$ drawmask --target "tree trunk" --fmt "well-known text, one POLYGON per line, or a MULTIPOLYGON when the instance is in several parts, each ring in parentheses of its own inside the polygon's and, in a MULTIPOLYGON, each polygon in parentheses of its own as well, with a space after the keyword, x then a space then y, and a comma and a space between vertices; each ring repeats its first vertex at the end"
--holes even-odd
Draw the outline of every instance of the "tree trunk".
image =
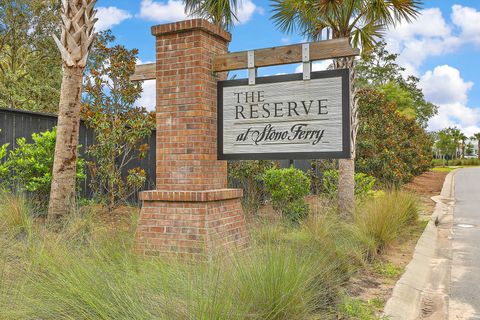
POLYGON ((337 59, 334 62, 334 68, 337 69, 348 68, 350 71, 350 108, 351 128, 350 132, 351 144, 351 159, 339 159, 339 175, 337 201, 338 199, 338 207, 340 215, 345 218, 351 218, 355 208, 355 195, 354 191, 355 185, 355 158, 356 138, 358 126, 358 101, 356 97, 356 92, 354 84, 355 78, 355 72, 354 68, 355 58, 353 57, 337 59))
POLYGON ((83 67, 68 67, 64 66, 58 117, 57 132, 54 160, 52 181, 48 214, 48 219, 55 219, 66 214, 75 207, 76 172, 77 150, 79 135, 80 109, 83 73, 83 67))

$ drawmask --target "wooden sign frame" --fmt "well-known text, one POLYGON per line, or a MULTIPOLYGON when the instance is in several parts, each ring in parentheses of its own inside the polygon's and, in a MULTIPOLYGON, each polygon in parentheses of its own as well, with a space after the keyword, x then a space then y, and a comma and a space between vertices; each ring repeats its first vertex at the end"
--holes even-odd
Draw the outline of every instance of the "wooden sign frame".
MULTIPOLYGON (((248 79, 244 79, 219 81, 217 85, 217 151, 219 160, 270 160, 293 159, 345 159, 351 157, 351 144, 350 137, 351 133, 350 106, 350 82, 348 69, 333 70, 314 72, 311 73, 311 79, 323 79, 335 77, 341 77, 342 83, 342 150, 337 152, 310 152, 312 151, 298 152, 268 153, 244 153, 224 154, 223 119, 224 115, 223 96, 223 88, 239 86, 245 86, 249 84, 248 79)), ((275 76, 261 77, 255 79, 255 84, 263 84, 296 81, 304 81, 301 73, 293 74, 275 76)))

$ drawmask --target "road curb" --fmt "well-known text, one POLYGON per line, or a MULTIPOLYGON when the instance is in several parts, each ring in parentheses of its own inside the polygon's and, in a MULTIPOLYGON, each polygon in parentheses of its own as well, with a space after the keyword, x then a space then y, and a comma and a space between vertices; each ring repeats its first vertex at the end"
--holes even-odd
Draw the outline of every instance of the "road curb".
POLYGON ((454 188, 454 177, 456 169, 446 176, 442 189, 441 194, 432 198, 436 203, 435 209, 423 233, 419 239, 414 251, 413 257, 401 278, 397 281, 391 297, 387 302, 383 313, 388 319, 397 320, 430 319, 448 319, 448 295, 450 276, 451 254, 451 243, 449 239, 453 220, 454 188))

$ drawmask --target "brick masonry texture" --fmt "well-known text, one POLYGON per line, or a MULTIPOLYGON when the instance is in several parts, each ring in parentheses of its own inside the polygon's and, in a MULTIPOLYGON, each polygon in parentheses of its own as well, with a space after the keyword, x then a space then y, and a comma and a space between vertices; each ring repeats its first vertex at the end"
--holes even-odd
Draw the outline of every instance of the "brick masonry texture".
POLYGON ((226 73, 212 73, 212 60, 215 55, 226 53, 231 36, 228 32, 204 20, 195 19, 152 27, 152 33, 156 38, 156 56, 157 62, 156 79, 156 117, 157 121, 156 190, 141 192, 139 197, 143 202, 137 233, 137 249, 147 255, 174 254, 185 256, 210 255, 222 248, 233 246, 242 248, 247 245, 248 239, 243 212, 240 202, 243 190, 227 188, 227 162, 217 160, 217 103, 216 99, 217 81, 225 79, 226 73))

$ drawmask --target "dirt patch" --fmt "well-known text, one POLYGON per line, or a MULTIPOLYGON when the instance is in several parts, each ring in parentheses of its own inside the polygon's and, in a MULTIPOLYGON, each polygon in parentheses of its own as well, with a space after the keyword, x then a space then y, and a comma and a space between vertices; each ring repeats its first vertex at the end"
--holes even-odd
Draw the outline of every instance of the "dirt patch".
POLYGON ((448 172, 440 172, 430 171, 432 172, 427 172, 417 177, 411 182, 405 185, 403 189, 414 193, 418 195, 421 201, 425 208, 424 214, 431 215, 433 212, 435 206, 435 202, 431 198, 432 196, 439 195, 442 189, 445 178, 448 174, 448 172))

